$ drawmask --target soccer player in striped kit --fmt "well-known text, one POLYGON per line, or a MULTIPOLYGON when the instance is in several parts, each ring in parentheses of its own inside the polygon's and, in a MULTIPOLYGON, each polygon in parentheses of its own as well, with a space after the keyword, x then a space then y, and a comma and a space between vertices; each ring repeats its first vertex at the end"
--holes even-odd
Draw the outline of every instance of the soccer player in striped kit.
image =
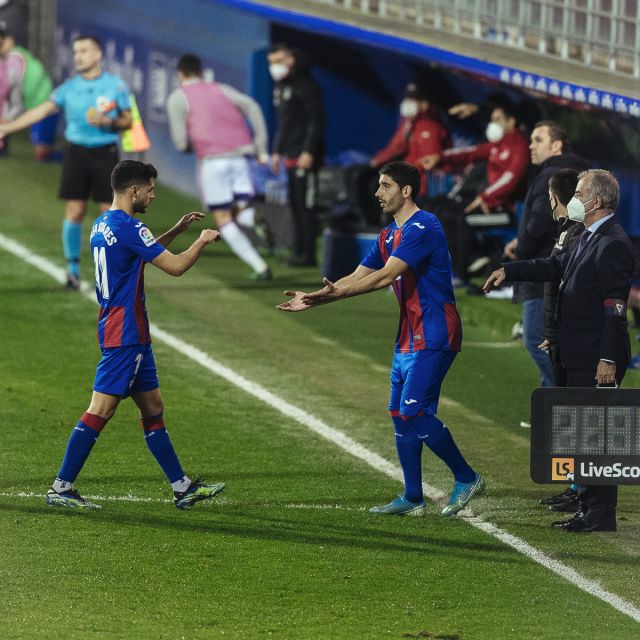
POLYGON ((423 494, 421 460, 423 444, 429 447, 452 471, 455 481, 450 497, 441 514, 448 518, 459 511, 485 487, 482 477, 470 467, 456 445, 450 432, 436 416, 441 385, 456 355, 461 349, 462 329, 453 294, 451 263, 444 233, 438 219, 432 214, 419 209, 412 198, 419 192, 421 177, 417 168, 406 162, 390 162, 379 170, 379 186, 376 195, 385 213, 393 216, 394 221, 382 230, 368 255, 352 274, 332 283, 325 278, 325 288, 312 293, 286 291, 294 298, 277 306, 281 310, 294 312, 392 286, 400 306, 400 319, 391 374, 391 393, 389 408, 395 429, 396 446, 404 477, 405 489, 403 494, 389 503, 372 507, 370 513, 396 515, 423 515, 426 506, 423 494))
POLYGON ((99 305, 98 334, 102 355, 97 367, 91 402, 70 436, 62 465, 46 499, 47 505, 76 508, 101 508, 82 497, 73 485, 101 432, 115 412, 122 399, 131 397, 138 407, 145 439, 150 451, 160 465, 173 489, 175 506, 181 509, 191 508, 198 501, 211 498, 224 489, 224 483, 208 485, 190 479, 183 471, 164 424, 163 413, 164 409, 152 349, 145 303, 143 271, 147 262, 174 276, 180 276, 195 263, 207 245, 220 239, 219 231, 205 229, 189 248, 179 254, 173 254, 166 247, 195 221, 205 217, 200 211, 186 214, 168 231, 156 239, 146 225, 133 216, 144 213, 155 197, 154 191, 157 172, 151 164, 128 160, 118 163, 110 176, 115 199, 110 208, 94 221, 91 233, 91 248, 95 264, 96 294, 99 305))

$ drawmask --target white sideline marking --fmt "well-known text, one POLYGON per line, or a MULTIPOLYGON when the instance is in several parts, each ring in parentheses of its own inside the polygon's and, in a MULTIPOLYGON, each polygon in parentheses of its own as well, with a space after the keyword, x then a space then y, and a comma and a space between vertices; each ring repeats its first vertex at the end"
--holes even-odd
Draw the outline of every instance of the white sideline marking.
MULTIPOLYGON (((155 339, 172 347, 181 354, 280 412, 296 421, 392 479, 402 482, 402 473, 400 468, 357 442, 339 430, 335 429, 306 411, 295 406, 272 393, 264 387, 247 379, 195 347, 152 324, 151 331, 155 339)), ((585 577, 570 567, 556 560, 517 537, 475 515, 458 515, 465 521, 480 530, 489 534, 535 562, 555 573, 584 591, 598 598, 640 624, 640 610, 631 603, 601 587, 598 583, 585 577)), ((0 233, 0 246, 17 257, 36 267, 60 282, 65 280, 65 272, 48 260, 32 252, 22 245, 0 233)), ((433 500, 442 499, 445 493, 423 482, 424 493, 433 500)), ((96 302, 87 285, 82 288, 86 296, 96 302)))
MULTIPOLYGON (((259 505, 268 508, 273 507, 297 510, 331 510, 354 511, 365 511, 364 507, 357 508, 344 506, 337 504, 322 504, 292 503, 280 504, 265 502, 260 502, 259 505)), ((135 496, 131 494, 121 496, 88 495, 82 496, 86 499, 104 502, 120 502, 173 504, 173 500, 167 499, 135 496)), ((0 492, 0 497, 19 498, 33 498, 44 499, 46 495, 43 493, 18 491, 20 492, 0 492)), ((243 506, 243 503, 222 498, 215 500, 215 504, 222 506, 227 505, 243 506)))

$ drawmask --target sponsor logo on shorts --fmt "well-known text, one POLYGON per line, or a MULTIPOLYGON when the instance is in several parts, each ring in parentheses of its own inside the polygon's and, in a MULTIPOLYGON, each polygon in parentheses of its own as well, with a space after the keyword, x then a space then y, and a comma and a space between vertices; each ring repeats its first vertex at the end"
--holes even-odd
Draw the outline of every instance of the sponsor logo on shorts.
POLYGON ((410 405, 418 402, 414 399, 404 400, 405 405, 410 405))
POLYGON ((139 235, 144 244, 148 247, 156 243, 156 240, 150 230, 146 226, 142 226, 139 230, 139 235))

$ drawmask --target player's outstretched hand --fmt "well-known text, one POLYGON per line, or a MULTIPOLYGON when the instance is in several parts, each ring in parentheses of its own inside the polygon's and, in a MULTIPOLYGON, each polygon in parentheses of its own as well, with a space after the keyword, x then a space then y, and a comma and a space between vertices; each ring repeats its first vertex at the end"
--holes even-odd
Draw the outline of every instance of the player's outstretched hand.
POLYGON ((189 212, 191 213, 183 215, 177 223, 176 226, 181 232, 187 229, 193 222, 202 220, 204 217, 204 213, 196 211, 189 212))
POLYGON ((340 295, 334 284, 325 277, 323 279, 324 287, 318 291, 307 294, 304 295, 303 301, 308 304, 321 304, 333 301, 339 299, 340 295))
POLYGON ((482 287, 484 292, 487 293, 504 282, 506 278, 505 268, 501 268, 494 271, 487 279, 482 287))
POLYGON ((209 229, 203 229, 200 235, 200 239, 204 241, 207 245, 213 242, 217 242, 221 239, 221 235, 218 230, 209 229))
POLYGON ((284 291, 284 295, 292 297, 289 301, 276 305, 276 309, 289 312, 297 312, 306 310, 312 307, 314 305, 303 302, 303 299, 306 294, 300 291, 284 291))

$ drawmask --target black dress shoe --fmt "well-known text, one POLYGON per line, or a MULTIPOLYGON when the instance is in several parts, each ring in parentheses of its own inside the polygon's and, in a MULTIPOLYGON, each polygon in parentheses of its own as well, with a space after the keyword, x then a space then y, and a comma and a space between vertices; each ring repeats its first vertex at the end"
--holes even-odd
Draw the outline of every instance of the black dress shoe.
POLYGON ((549 510, 556 512, 566 512, 575 513, 579 506, 579 500, 577 495, 574 491, 574 494, 567 497, 564 501, 549 505, 549 510))
POLYGON ((585 516, 581 514, 579 518, 575 516, 569 520, 563 523, 553 523, 553 526, 567 532, 579 533, 596 532, 616 532, 616 525, 615 520, 611 522, 600 522, 596 523, 592 522, 585 516))
POLYGON ((570 488, 567 488, 563 493, 539 500, 539 504, 544 505, 549 505, 549 506, 563 503, 568 500, 575 498, 577 499, 577 492, 570 488))
POLYGON ((564 529, 565 526, 570 523, 576 522, 580 520, 584 519, 584 513, 579 510, 568 520, 558 521, 551 522, 551 526, 555 528, 564 529))

